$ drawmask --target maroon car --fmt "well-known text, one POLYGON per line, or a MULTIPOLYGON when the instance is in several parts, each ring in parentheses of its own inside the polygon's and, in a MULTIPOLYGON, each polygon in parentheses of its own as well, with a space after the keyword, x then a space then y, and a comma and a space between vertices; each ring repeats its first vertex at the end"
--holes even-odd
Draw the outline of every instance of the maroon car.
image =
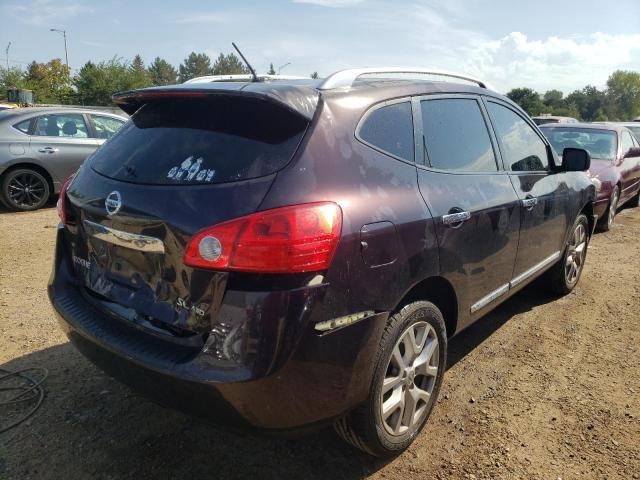
POLYGON ((640 198, 640 144, 627 128, 614 124, 592 124, 577 123, 569 124, 542 125, 541 129, 559 155, 568 147, 585 149, 590 153, 592 161, 589 173, 597 191, 597 198, 593 212, 598 215, 600 230, 607 231, 611 227, 617 208, 628 202, 633 206, 638 206, 640 198))

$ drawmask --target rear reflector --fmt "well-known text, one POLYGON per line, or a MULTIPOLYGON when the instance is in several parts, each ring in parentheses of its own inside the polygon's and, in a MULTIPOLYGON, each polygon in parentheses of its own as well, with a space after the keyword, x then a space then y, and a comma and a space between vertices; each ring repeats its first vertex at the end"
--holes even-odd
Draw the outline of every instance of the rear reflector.
POLYGON ((67 224, 66 199, 66 193, 69 185, 73 179, 75 175, 75 173, 66 179, 62 186, 60 191, 58 200, 56 205, 58 214, 63 225, 67 224))
POLYGON ((210 269, 271 273, 308 272, 324 270, 329 267, 339 241, 342 223, 342 212, 339 206, 332 202, 323 202, 284 207, 260 212, 216 225, 198 232, 190 241, 185 252, 184 261, 186 265, 210 269))

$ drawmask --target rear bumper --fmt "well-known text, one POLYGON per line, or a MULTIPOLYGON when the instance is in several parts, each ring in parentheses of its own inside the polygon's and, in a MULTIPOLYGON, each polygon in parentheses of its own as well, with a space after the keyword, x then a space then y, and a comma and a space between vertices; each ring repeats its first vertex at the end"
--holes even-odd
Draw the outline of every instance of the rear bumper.
POLYGON ((109 374, 161 404, 227 424, 273 430, 289 430, 330 422, 363 401, 369 390, 375 354, 387 317, 387 312, 377 313, 349 326, 320 335, 314 329, 315 323, 325 320, 327 285, 272 292, 226 292, 220 312, 234 329, 218 329, 217 341, 202 349, 181 345, 153 336, 126 322, 108 315, 91 302, 73 275, 63 236, 63 230, 59 227, 54 266, 48 289, 50 300, 69 339, 84 355, 109 374))

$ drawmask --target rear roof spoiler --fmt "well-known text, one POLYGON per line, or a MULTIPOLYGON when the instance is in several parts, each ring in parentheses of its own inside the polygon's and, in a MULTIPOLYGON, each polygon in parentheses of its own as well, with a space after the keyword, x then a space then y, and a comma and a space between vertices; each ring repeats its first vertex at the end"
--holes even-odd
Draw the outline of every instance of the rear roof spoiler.
POLYGON ((130 116, 143 105, 161 99, 173 97, 178 98, 203 98, 216 95, 249 97, 277 104, 304 118, 309 121, 312 119, 317 107, 320 95, 317 89, 312 86, 257 82, 251 83, 230 82, 226 83, 218 82, 211 83, 197 83, 158 87, 154 87, 117 93, 112 96, 112 101, 130 116))

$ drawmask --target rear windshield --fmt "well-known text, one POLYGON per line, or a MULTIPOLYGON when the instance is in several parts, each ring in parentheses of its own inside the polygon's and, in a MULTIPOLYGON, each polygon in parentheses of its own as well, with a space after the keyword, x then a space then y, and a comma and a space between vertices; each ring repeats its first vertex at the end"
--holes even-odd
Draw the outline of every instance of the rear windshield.
POLYGON ((220 97, 209 100, 193 99, 165 100, 161 102, 146 104, 137 111, 126 124, 89 159, 90 166, 96 171, 108 177, 133 183, 167 185, 194 185, 226 182, 266 176, 282 168, 293 156, 305 132, 307 120, 279 106, 263 101, 238 97, 220 97))
POLYGON ((616 132, 608 130, 573 128, 561 127, 547 127, 540 129, 548 139, 558 155, 561 157, 565 148, 578 148, 587 150, 592 158, 611 160, 615 158, 617 147, 616 132))

